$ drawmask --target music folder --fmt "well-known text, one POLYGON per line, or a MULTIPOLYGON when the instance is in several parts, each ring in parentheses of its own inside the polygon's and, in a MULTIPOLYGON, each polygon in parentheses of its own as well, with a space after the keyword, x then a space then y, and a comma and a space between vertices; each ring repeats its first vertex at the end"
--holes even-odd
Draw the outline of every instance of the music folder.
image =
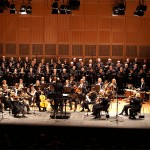
POLYGON ((64 87, 64 93, 71 93, 71 87, 64 87))

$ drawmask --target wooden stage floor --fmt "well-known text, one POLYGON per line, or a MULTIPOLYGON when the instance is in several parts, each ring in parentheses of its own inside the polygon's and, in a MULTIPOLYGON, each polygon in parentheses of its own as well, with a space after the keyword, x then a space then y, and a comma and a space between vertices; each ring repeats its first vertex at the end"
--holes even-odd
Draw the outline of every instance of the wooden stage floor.
MULTIPOLYGON (((14 116, 6 110, 2 116, 2 112, 0 115, 0 124, 3 125, 7 124, 8 125, 27 125, 46 126, 60 126, 79 127, 97 127, 101 128, 105 127, 109 128, 118 128, 116 127, 123 128, 150 128, 150 103, 149 101, 144 104, 143 104, 141 113, 146 117, 144 118, 139 118, 138 116, 136 120, 132 120, 130 119, 126 116, 122 116, 116 115, 120 113, 123 107, 128 102, 124 99, 122 100, 118 100, 118 110, 117 107, 117 100, 112 101, 109 111, 109 118, 106 118, 104 114, 103 114, 101 118, 95 119, 94 118, 91 114, 91 112, 86 113, 86 109, 84 112, 80 112, 81 108, 79 104, 77 111, 75 113, 73 110, 69 111, 68 103, 66 109, 66 115, 70 118, 66 119, 67 118, 59 119, 52 119, 50 116, 50 107, 47 112, 39 112, 38 109, 31 108, 30 113, 31 114, 26 114, 25 118, 20 117, 18 118, 14 118, 14 116)), ((65 112, 64 110, 63 117, 65 116, 65 112)))

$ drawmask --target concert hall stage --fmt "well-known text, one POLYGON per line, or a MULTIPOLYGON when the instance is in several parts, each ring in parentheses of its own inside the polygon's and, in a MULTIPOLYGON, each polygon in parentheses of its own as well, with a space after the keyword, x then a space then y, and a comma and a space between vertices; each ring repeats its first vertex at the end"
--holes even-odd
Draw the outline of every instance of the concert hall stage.
MULTIPOLYGON (((143 104, 142 113, 146 118, 138 118, 134 120, 129 119, 127 116, 120 116, 116 117, 117 105, 117 101, 112 101, 109 112, 109 118, 105 118, 105 112, 100 118, 96 119, 92 116, 91 117, 91 112, 80 112, 81 108, 79 106, 77 112, 69 111, 68 105, 66 113, 67 118, 66 120, 64 113, 62 118, 58 115, 57 120, 49 116, 52 114, 50 111, 44 112, 40 112, 36 109, 37 110, 31 110, 30 114, 26 114, 26 117, 22 118, 23 117, 14 118, 8 110, 4 112, 3 117, 0 113, 0 134, 1 132, 0 141, 0 148, 13 148, 26 149, 30 148, 34 149, 40 149, 41 144, 43 149, 86 149, 90 150, 97 149, 143 149, 150 149, 149 141, 150 129, 150 102, 146 102, 143 104), (1 143, 1 142, 5 143, 7 139, 12 144, 7 146, 1 143)), ((118 112, 120 113, 126 101, 122 100, 119 100, 118 105, 118 112)))
POLYGON ((2 113, 0 113, 0 124, 15 125, 29 125, 48 126, 61 126, 88 127, 105 127, 109 128, 113 127, 118 128, 142 128, 140 129, 146 128, 150 128, 150 102, 146 102, 143 105, 141 112, 141 115, 144 115, 145 118, 139 118, 139 116, 136 116, 136 120, 132 120, 130 119, 126 116, 122 116, 118 115, 121 111, 123 107, 126 103, 124 100, 118 101, 118 110, 117 107, 117 103, 114 99, 111 104, 109 110, 109 118, 106 117, 105 112, 103 112, 101 118, 99 118, 95 119, 91 114, 91 112, 86 112, 86 109, 84 112, 80 112, 81 108, 79 106, 77 111, 75 113, 72 109, 70 112, 68 105, 66 110, 67 110, 65 115, 65 110, 62 115, 60 112, 56 115, 56 118, 52 117, 53 113, 49 110, 46 112, 40 112, 36 109, 32 108, 31 107, 30 114, 26 114, 25 117, 21 117, 21 113, 19 115, 20 117, 14 118, 12 114, 7 111, 4 112, 2 117, 2 113))

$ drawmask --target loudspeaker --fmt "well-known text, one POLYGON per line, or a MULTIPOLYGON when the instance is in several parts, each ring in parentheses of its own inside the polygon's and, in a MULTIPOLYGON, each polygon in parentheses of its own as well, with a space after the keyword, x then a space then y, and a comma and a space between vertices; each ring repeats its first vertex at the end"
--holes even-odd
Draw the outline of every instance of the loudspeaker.
POLYGON ((70 117, 70 113, 66 112, 66 115, 64 111, 63 113, 57 112, 54 116, 54 112, 50 112, 50 118, 53 119, 69 119, 70 117))

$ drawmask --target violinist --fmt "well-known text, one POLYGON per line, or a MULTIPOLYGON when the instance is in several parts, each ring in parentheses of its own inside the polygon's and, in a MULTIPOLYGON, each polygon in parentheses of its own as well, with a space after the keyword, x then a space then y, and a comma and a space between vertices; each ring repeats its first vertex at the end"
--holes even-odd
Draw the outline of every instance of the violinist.
POLYGON ((18 96, 14 94, 14 95, 11 96, 12 112, 12 115, 13 113, 15 118, 18 114, 22 113, 22 117, 25 117, 25 109, 23 108, 25 108, 23 104, 20 102, 19 103, 19 99, 18 96))
POLYGON ((123 115, 125 111, 125 116, 128 116, 128 109, 132 107, 134 99, 137 93, 135 90, 133 93, 134 94, 130 96, 129 99, 129 104, 124 105, 124 106, 120 114, 118 115, 123 115))
POLYGON ((140 97, 140 93, 137 93, 135 98, 133 99, 133 103, 130 109, 129 110, 129 119, 136 119, 135 116, 137 113, 138 112, 142 111, 141 110, 142 104, 142 99, 140 97))
POLYGON ((101 111, 106 108, 108 107, 110 100, 109 96, 105 93, 105 97, 101 98, 99 97, 97 101, 99 101, 99 103, 95 104, 93 107, 92 112, 94 113, 90 114, 95 116, 95 118, 101 117, 99 116, 100 112, 101 111))
POLYGON ((90 113, 89 104, 95 104, 97 96, 97 94, 95 90, 95 87, 92 87, 90 92, 86 95, 86 98, 83 102, 81 106, 82 108, 81 112, 85 111, 84 110, 84 109, 88 109, 88 113, 89 111, 90 113))

